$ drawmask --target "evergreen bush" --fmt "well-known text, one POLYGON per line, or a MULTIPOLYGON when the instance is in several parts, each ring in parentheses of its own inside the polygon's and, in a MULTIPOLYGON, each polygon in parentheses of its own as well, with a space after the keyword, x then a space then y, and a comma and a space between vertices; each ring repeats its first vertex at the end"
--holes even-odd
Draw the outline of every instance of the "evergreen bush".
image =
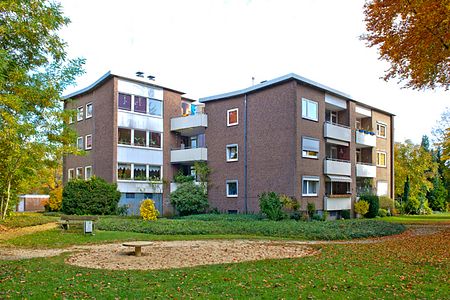
POLYGON ((378 215, 379 207, 379 197, 375 195, 370 194, 368 195, 362 195, 360 198, 360 200, 364 200, 365 201, 369 204, 369 208, 367 214, 364 216, 367 218, 374 218, 378 215))
POLYGON ((171 203, 175 208, 178 213, 183 216, 194 214, 204 213, 208 206, 208 201, 204 191, 203 187, 197 185, 196 186, 194 182, 190 181, 179 184, 178 189, 170 194, 170 199, 171 203))
POLYGON ((259 197, 259 204, 261 212, 269 219, 272 220, 281 220, 286 218, 286 214, 283 212, 282 207, 283 209, 283 204, 276 192, 263 192, 259 197))

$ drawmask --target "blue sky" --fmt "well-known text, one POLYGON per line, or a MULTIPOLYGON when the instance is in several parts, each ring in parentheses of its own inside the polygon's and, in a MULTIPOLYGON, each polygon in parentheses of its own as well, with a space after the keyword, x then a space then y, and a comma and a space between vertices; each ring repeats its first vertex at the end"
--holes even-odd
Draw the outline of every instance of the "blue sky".
POLYGON ((379 61, 376 49, 367 48, 358 38, 365 30, 362 11, 364 0, 344 1, 321 0, 283 1, 219 1, 131 0, 127 1, 73 0, 63 0, 64 15, 71 19, 72 23, 61 31, 61 36, 68 44, 69 57, 86 57, 86 74, 79 78, 77 87, 71 88, 68 92, 87 86, 109 70, 131 75, 140 70, 155 76, 157 83, 186 92, 187 96, 195 99, 247 87, 252 84, 252 77, 258 82, 290 73, 295 73, 349 94, 360 101, 397 114, 395 122, 396 141, 411 139, 418 144, 423 134, 429 134, 445 107, 450 105, 450 94, 442 90, 415 91, 402 88, 396 81, 386 82, 380 79, 388 67, 386 62, 379 61))

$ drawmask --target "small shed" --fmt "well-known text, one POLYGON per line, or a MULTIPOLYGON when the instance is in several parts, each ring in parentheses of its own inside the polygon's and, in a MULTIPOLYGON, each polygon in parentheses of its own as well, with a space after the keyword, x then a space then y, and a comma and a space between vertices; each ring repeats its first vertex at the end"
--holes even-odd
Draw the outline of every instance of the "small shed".
POLYGON ((16 211, 19 212, 36 212, 45 211, 45 205, 48 201, 49 199, 49 195, 41 195, 28 194, 24 195, 20 195, 19 198, 20 200, 16 207, 16 211))

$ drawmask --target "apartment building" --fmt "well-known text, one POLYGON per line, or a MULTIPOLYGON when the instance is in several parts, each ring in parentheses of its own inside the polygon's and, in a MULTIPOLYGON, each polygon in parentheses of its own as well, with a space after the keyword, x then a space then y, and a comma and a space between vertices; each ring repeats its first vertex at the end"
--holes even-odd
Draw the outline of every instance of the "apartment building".
POLYGON ((91 85, 64 97, 64 109, 76 110, 76 117, 69 121, 77 133, 77 147, 86 153, 82 156, 69 155, 63 159, 63 183, 75 178, 88 179, 94 175, 102 178, 109 182, 117 183, 121 196, 119 205, 127 205, 130 214, 138 214, 140 201, 146 198, 153 199, 158 210, 164 215, 172 213, 169 196, 171 191, 177 188, 176 184, 171 182, 174 174, 180 171, 190 174, 195 161, 207 161, 207 154, 204 131, 207 125, 207 116, 202 113, 202 104, 193 105, 194 100, 183 97, 183 92, 157 85, 151 75, 147 78, 140 73, 133 77, 108 72, 91 85))
POLYGON ((314 203, 318 211, 328 211, 331 217, 339 217, 341 210, 352 209, 359 193, 370 191, 393 197, 394 189, 393 164, 393 137, 394 115, 360 102, 343 93, 295 74, 289 74, 239 91, 202 98, 198 101, 205 104, 205 111, 210 121, 206 131, 208 146, 208 164, 212 170, 208 192, 210 206, 225 212, 236 213, 257 212, 259 208, 258 195, 266 191, 273 191, 294 197, 300 202, 302 210, 306 210, 307 203, 314 203))

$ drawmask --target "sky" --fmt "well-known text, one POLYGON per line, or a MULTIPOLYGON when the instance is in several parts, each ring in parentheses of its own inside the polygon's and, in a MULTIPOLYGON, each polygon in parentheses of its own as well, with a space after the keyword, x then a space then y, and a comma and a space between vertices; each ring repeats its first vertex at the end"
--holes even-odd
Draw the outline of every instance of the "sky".
POLYGON ((82 57, 86 59, 85 74, 78 79, 77 86, 69 89, 67 93, 86 87, 108 71, 134 76, 136 70, 155 76, 157 84, 185 92, 187 97, 195 99, 250 87, 254 76, 256 83, 290 73, 294 73, 348 94, 357 100, 395 114, 395 141, 409 139, 419 144, 422 136, 430 133, 446 107, 450 107, 450 93, 442 89, 422 91, 406 89, 395 80, 386 82, 381 78, 389 67, 388 63, 378 59, 377 49, 368 47, 359 38, 365 31, 363 11, 364 0, 273 0, 236 1, 228 0, 160 0, 130 0, 126 1, 104 0, 61 0, 64 15, 71 19, 71 24, 60 31, 60 35, 68 44, 68 57, 82 57))

